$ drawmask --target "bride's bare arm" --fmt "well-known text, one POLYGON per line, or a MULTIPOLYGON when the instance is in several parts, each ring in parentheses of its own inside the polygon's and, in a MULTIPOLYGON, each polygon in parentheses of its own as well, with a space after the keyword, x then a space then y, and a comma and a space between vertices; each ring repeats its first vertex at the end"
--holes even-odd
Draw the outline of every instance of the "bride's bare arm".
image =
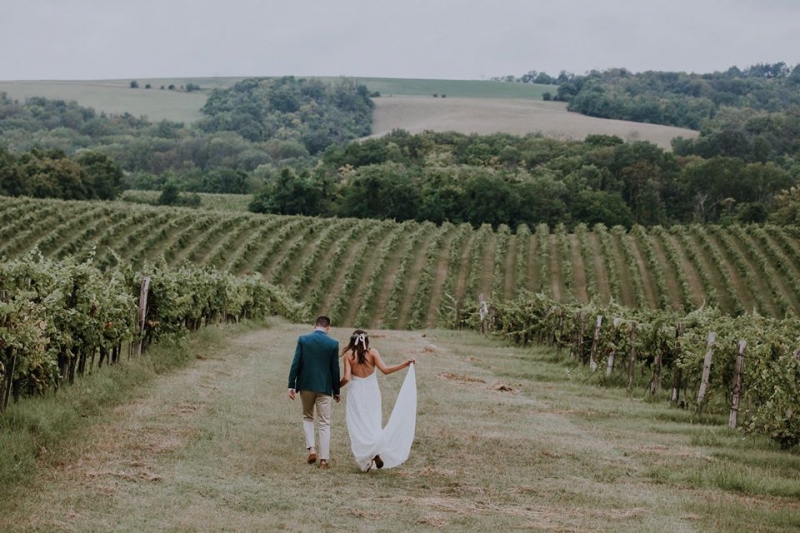
POLYGON ((402 363, 395 365, 391 366, 387 366, 382 359, 378 351, 375 348, 371 349, 375 365, 383 374, 387 375, 398 371, 409 366, 410 364, 415 363, 415 359, 411 358, 402 363))
POLYGON ((352 372, 350 359, 348 354, 345 354, 344 358, 344 374, 340 381, 340 388, 347 384, 350 381, 352 372))

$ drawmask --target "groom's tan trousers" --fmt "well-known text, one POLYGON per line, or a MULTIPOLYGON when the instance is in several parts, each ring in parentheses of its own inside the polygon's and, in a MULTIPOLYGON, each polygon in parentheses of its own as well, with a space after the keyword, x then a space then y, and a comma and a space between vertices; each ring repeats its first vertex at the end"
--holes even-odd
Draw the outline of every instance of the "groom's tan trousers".
POLYGON ((320 460, 329 460, 330 452, 330 428, 332 397, 318 392, 301 390, 299 393, 302 401, 303 413, 303 426, 307 448, 315 447, 314 415, 315 407, 319 425, 319 447, 318 451, 320 460))

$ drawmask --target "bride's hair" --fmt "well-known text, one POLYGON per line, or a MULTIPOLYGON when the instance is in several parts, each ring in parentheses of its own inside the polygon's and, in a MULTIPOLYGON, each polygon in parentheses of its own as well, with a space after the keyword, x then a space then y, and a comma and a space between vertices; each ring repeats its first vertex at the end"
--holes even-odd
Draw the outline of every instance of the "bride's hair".
POLYGON ((356 356, 357 362, 360 364, 366 364, 366 353, 369 349, 369 338, 367 332, 357 328, 350 337, 349 343, 343 351, 343 354, 352 351, 356 356))

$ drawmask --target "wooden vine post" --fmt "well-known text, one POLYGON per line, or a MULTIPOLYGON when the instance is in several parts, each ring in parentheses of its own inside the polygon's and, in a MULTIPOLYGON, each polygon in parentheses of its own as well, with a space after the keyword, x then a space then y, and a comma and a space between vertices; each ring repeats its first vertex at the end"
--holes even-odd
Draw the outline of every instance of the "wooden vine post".
POLYGON ((586 325, 586 316, 582 310, 580 313, 580 327, 579 331, 578 354, 578 359, 581 364, 585 364, 586 362, 584 352, 584 344, 586 325))
POLYGON ((0 382, 0 414, 7 408, 13 386, 13 378, 15 370, 17 355, 14 350, 14 348, 8 348, 10 355, 11 353, 10 362, 10 368, 4 368, 4 373, 2 382, 0 382))
POLYGON ((660 389, 661 374, 662 364, 662 354, 660 350, 656 351, 655 359, 653 365, 653 372, 649 386, 651 396, 657 394, 660 389))
MULTIPOLYGON (((675 359, 676 363, 673 378, 673 385, 671 397, 670 399, 671 403, 677 404, 680 396, 680 387, 682 379, 682 367, 680 366, 681 350, 681 345, 679 340, 676 343, 675 359)), ((682 336, 684 328, 683 321, 677 324, 676 333, 676 338, 678 339, 682 336)))
POLYGON ((744 357, 747 344, 745 340, 740 340, 738 348, 738 352, 735 367, 734 380, 731 404, 731 408, 729 418, 729 427, 735 429, 737 425, 737 420, 739 407, 739 403, 742 383, 742 377, 744 361, 744 357))
POLYGON ((603 319, 603 315, 598 315, 596 319, 596 324, 590 354, 590 369, 593 373, 597 370, 598 366, 596 359, 596 354, 597 348, 599 341, 600 331, 603 319))
POLYGON ((563 337, 564 317, 564 313, 563 309, 559 310, 558 327, 558 332, 556 338, 554 334, 554 341, 556 345, 557 351, 557 356, 560 360, 562 345, 561 340, 563 337))
POLYGON ((630 349, 630 353, 628 373, 628 390, 631 390, 633 387, 634 376, 635 360, 636 356, 635 345, 637 333, 636 328, 636 322, 632 322, 631 328, 630 341, 631 346, 630 349))
POLYGON ((149 292, 149 288, 151 279, 149 276, 145 276, 142 280, 140 290, 138 316, 138 322, 140 338, 137 347, 137 356, 141 356, 144 339, 145 324, 147 309, 147 300, 149 292))
POLYGON ((711 365, 713 354, 713 346, 717 335, 713 332, 709 334, 707 341, 707 351, 705 355, 702 377, 697 399, 697 413, 701 414, 704 406, 703 404, 709 383, 711 365))
MULTIPOLYGON (((615 344, 612 343, 612 348, 608 356, 607 365, 605 375, 606 378, 610 378, 613 371, 615 359, 615 355, 616 349, 615 344)), ((622 322, 622 318, 614 318, 613 323, 613 328, 612 339, 616 341, 618 329, 621 322, 622 322)))
POLYGON ((653 396, 659 392, 660 388, 662 364, 662 350, 658 349, 656 352, 654 361, 653 366, 653 374, 650 383, 650 395, 653 396))

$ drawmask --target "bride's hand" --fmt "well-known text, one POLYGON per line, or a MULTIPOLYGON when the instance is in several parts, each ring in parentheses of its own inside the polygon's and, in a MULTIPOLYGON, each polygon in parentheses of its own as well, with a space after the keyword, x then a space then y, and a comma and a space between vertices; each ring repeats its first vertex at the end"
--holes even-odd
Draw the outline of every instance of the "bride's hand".
POLYGON ((408 359, 405 364, 406 367, 410 366, 411 364, 415 364, 416 362, 417 361, 413 358, 409 359, 408 359))

